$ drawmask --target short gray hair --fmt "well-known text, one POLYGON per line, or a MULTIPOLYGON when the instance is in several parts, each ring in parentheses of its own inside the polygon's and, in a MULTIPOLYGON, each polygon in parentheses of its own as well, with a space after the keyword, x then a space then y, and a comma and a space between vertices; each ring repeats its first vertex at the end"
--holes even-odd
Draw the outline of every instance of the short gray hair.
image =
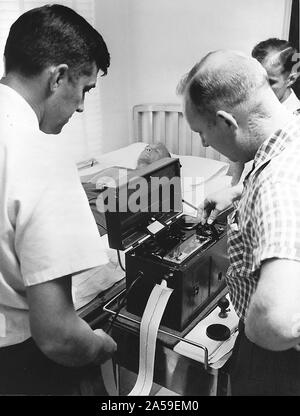
POLYGON ((255 91, 264 86, 268 86, 268 79, 267 74, 263 67, 253 58, 245 55, 240 52, 221 50, 209 53, 186 74, 180 82, 177 88, 177 93, 181 95, 188 94, 192 104, 199 112, 212 113, 221 109, 229 111, 242 104, 250 101, 255 91))

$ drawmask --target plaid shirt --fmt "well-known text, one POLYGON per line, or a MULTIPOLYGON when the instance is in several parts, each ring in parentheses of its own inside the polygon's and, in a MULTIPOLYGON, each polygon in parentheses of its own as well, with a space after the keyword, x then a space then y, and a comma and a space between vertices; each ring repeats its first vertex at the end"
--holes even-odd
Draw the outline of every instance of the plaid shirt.
POLYGON ((252 295, 255 291, 258 283, 262 262, 271 258, 281 258, 300 261, 300 117, 294 117, 282 130, 278 131, 263 143, 256 153, 252 170, 245 179, 243 193, 236 209, 228 218, 228 249, 230 264, 226 278, 232 302, 239 317, 244 319, 252 295))

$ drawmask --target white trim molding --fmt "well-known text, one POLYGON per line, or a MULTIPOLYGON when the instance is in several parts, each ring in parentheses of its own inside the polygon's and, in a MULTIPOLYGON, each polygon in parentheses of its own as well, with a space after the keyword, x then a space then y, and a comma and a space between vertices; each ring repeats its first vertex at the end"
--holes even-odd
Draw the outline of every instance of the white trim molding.
POLYGON ((285 0, 285 8, 284 15, 283 28, 282 39, 288 40, 289 36, 290 25, 291 19, 292 6, 293 0, 285 0))

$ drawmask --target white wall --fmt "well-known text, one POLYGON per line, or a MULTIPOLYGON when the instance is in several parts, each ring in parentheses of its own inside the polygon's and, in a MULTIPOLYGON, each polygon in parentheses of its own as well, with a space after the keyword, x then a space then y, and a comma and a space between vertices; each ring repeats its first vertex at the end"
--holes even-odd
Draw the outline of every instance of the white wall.
POLYGON ((212 50, 222 48, 238 49, 248 53, 257 42, 272 36, 282 37, 286 0, 114 0, 97 0, 97 26, 107 42, 112 55, 112 67, 108 77, 103 82, 103 92, 102 96, 104 116, 103 121, 104 136, 108 138, 104 149, 111 150, 127 144, 131 135, 131 110, 133 105, 143 103, 180 102, 175 92, 178 81, 203 55, 212 50))
POLYGON ((129 106, 128 102, 129 96, 129 63, 130 63, 128 38, 129 34, 128 23, 129 25, 129 2, 132 0, 95 0, 96 8, 96 26, 105 40, 111 55, 111 64, 107 76, 99 78, 100 86, 103 129, 102 131, 104 140, 103 147, 103 151, 109 151, 125 145, 129 139, 129 124, 128 120, 129 106))

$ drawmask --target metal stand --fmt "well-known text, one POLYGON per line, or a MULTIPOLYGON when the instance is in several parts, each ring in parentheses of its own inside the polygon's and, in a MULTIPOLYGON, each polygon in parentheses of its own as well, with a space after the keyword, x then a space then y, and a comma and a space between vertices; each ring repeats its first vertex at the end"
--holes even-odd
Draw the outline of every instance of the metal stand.
MULTIPOLYGON (((203 364, 205 370, 208 370, 209 365, 208 358, 208 351, 207 347, 203 345, 193 341, 191 341, 182 337, 161 329, 159 328, 158 333, 169 336, 169 337, 173 338, 177 341, 181 341, 194 346, 198 347, 204 351, 204 360, 203 364)), ((117 302, 117 307, 120 306, 120 303, 122 296, 127 290, 124 290, 118 294, 113 298, 105 305, 104 304, 103 310, 111 314, 111 315, 115 315, 118 313, 112 308, 117 302)), ((137 316, 137 319, 125 315, 120 312, 117 316, 128 321, 136 324, 140 326, 141 321, 137 316)))

